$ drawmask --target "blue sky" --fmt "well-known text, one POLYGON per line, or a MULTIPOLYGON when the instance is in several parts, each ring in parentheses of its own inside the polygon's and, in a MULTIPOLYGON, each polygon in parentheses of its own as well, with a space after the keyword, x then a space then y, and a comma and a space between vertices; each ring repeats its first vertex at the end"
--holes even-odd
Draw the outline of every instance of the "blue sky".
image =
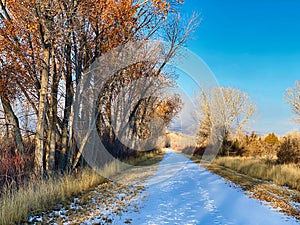
POLYGON ((283 95, 286 88, 293 86, 295 81, 300 79, 300 1, 296 0, 251 0, 253 1, 239 0, 186 0, 182 10, 183 14, 189 15, 194 11, 200 13, 203 20, 197 31, 193 35, 193 39, 188 41, 187 47, 202 58, 214 73, 220 86, 229 86, 238 88, 248 93, 256 104, 258 109, 256 114, 249 125, 249 131, 253 130, 263 134, 271 132, 278 134, 283 134, 294 129, 299 129, 299 125, 291 120, 292 114, 284 100, 283 95))

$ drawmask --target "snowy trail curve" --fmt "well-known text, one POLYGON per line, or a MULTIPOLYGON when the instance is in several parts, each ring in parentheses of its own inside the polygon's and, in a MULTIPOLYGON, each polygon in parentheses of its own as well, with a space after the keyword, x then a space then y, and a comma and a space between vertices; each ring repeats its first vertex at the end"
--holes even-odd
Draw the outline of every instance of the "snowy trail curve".
POLYGON ((209 225, 289 225, 300 224, 293 218, 288 217, 281 213, 273 211, 270 207, 260 204, 258 200, 248 198, 241 190, 233 188, 220 177, 206 170, 182 155, 168 150, 164 158, 161 162, 155 174, 148 178, 145 185, 147 197, 145 201, 140 204, 140 210, 133 212, 126 212, 121 216, 114 219, 113 224, 123 224, 125 220, 130 222, 135 225, 145 224, 150 225, 171 224, 182 224, 186 225, 190 224, 209 225))

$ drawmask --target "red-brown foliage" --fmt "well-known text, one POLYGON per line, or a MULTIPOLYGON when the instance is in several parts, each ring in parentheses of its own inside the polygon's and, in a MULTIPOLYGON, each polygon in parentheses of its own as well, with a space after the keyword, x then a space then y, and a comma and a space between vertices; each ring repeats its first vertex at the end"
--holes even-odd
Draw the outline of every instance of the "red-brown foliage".
POLYGON ((22 156, 19 154, 16 148, 12 139, 8 138, 9 139, 2 139, 0 142, 0 191, 3 186, 14 186, 18 187, 20 183, 24 182, 24 179, 28 178, 32 170, 33 164, 33 151, 34 147, 32 142, 28 140, 25 142, 26 150, 25 154, 22 156))

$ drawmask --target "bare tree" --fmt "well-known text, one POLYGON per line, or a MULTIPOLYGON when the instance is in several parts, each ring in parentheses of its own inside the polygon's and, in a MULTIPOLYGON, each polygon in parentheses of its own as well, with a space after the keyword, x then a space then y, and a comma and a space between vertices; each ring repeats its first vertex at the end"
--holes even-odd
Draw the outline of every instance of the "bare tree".
POLYGON ((250 98, 248 94, 238 89, 221 87, 217 87, 211 91, 202 91, 199 97, 199 110, 197 114, 199 121, 199 141, 201 145, 207 145, 211 136, 214 135, 215 130, 211 131, 213 127, 219 130, 218 135, 222 135, 223 146, 227 140, 235 135, 240 132, 245 125, 248 121, 250 117, 254 114, 256 108, 254 104, 250 102, 250 98))
POLYGON ((201 147, 204 147, 208 145, 209 143, 209 139, 211 135, 212 125, 212 121, 211 114, 210 110, 208 97, 206 93, 207 92, 202 91, 199 97, 199 113, 196 113, 196 116, 199 121, 198 138, 199 139, 198 141, 201 147))
POLYGON ((295 120, 296 120, 297 123, 300 123, 300 82, 299 80, 295 82, 295 86, 287 89, 284 95, 286 101, 290 104, 291 110, 296 116, 295 120))

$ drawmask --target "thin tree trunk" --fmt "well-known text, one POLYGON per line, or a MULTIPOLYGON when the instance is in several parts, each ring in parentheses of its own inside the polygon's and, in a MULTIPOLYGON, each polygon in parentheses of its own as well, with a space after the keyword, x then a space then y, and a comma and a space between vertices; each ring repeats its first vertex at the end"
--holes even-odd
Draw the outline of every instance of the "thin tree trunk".
POLYGON ((74 91, 72 78, 71 57, 71 47, 69 44, 66 48, 66 68, 66 95, 65 102, 64 115, 63 122, 62 137, 61 150, 61 154, 59 162, 59 168, 62 172, 66 169, 67 163, 69 159, 70 152, 69 139, 69 124, 71 117, 71 109, 73 101, 73 95, 74 91))
POLYGON ((9 136, 9 132, 10 134, 9 129, 9 122, 7 118, 7 116, 5 116, 5 136, 8 140, 9 136))
POLYGON ((27 139, 30 135, 29 130, 29 116, 30 108, 28 104, 25 105, 25 111, 24 109, 25 113, 25 123, 24 127, 26 134, 27 139))
POLYGON ((7 95, 1 95, 2 107, 3 105, 4 112, 7 119, 12 128, 11 128, 14 140, 17 147, 19 153, 22 155, 24 154, 24 145, 23 143, 19 125, 19 121, 14 112, 12 108, 9 100, 7 95))

